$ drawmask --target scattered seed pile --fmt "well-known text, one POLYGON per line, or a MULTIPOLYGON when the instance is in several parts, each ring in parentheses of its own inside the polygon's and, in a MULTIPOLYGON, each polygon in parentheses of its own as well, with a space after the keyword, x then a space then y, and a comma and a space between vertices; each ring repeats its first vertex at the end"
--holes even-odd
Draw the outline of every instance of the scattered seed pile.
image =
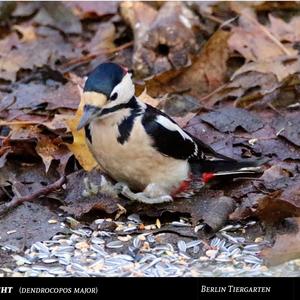
MULTIPOLYGON (((158 277, 201 276, 300 276, 300 260, 291 261, 281 266, 270 269, 263 264, 263 260, 259 256, 260 250, 269 244, 260 237, 253 242, 241 236, 234 236, 236 230, 241 228, 241 224, 233 225, 227 225, 218 232, 218 236, 211 239, 209 243, 203 240, 187 238, 180 239, 170 242, 164 241, 165 233, 154 234, 150 232, 133 235, 139 225, 139 219, 137 215, 130 215, 127 222, 113 222, 118 226, 112 231, 102 230, 104 222, 111 222, 111 219, 98 219, 94 221, 94 229, 88 228, 72 229, 67 227, 65 223, 61 223, 63 233, 57 234, 50 240, 35 243, 21 255, 16 248, 8 245, 2 247, 2 250, 10 251, 16 265, 15 268, 0 268, 1 276, 50 277, 88 276, 127 277, 158 277)), ((192 226, 182 219, 169 224, 175 227, 183 227, 192 226)), ((252 221, 243 226, 247 227, 254 225, 256 221, 252 221)), ((157 224, 148 225, 149 229, 157 228, 157 224)), ((201 230, 201 224, 194 229, 201 230)))

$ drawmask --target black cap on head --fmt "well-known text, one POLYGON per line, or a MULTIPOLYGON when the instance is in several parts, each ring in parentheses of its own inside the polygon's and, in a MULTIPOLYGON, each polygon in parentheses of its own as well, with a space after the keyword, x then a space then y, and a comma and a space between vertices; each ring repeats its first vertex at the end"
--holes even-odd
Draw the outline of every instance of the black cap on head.
POLYGON ((94 69, 89 75, 84 87, 84 91, 96 92, 101 93, 109 97, 112 91, 117 84, 119 84, 126 73, 126 70, 120 66, 114 63, 103 63, 94 69))

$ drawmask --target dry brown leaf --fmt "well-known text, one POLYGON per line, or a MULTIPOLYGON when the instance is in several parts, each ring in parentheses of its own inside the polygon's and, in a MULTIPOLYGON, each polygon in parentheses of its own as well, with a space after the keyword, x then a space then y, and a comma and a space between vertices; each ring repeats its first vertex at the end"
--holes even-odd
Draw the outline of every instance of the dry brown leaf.
POLYGON ((109 22, 104 22, 106 23, 101 23, 98 27, 97 31, 91 41, 86 45, 85 49, 89 51, 91 53, 96 53, 100 51, 112 49, 116 48, 115 47, 114 41, 116 37, 116 30, 114 24, 113 24, 109 22))
POLYGON ((81 20, 82 19, 98 18, 101 17, 108 15, 113 15, 117 13, 118 12, 118 8, 119 2, 117 1, 67 1, 69 2, 65 2, 65 5, 72 8, 75 15, 79 16, 81 20))
POLYGON ((76 85, 71 82, 69 82, 64 85, 56 86, 48 86, 44 84, 30 83, 32 84, 21 84, 15 87, 14 92, 8 95, 2 100, 1 107, 5 110, 21 110, 27 109, 32 111, 43 108, 47 110, 54 110, 59 108, 63 108, 76 109, 80 101, 80 96, 76 87, 76 85))
MULTIPOLYGON (((139 58, 139 52, 143 51, 143 47, 142 42, 150 27, 157 15, 157 11, 153 8, 145 3, 137 1, 137 2, 124 1, 120 3, 120 11, 123 18, 130 26, 132 28, 134 35, 134 51, 133 58, 135 69, 141 74, 149 74, 148 66, 144 63, 146 58, 139 58)), ((153 57, 150 58, 153 59, 153 57)))
POLYGON ((41 67, 45 65, 53 66, 57 60, 63 57, 72 58, 76 56, 77 50, 72 49, 71 45, 65 42, 63 38, 57 32, 55 35, 44 37, 39 37, 38 39, 27 42, 21 42, 18 38, 15 32, 0 41, 0 78, 11 81, 16 81, 17 72, 22 69, 32 69, 35 67, 41 67))
POLYGON ((272 266, 280 264, 286 261, 295 259, 300 258, 300 218, 295 218, 298 226, 298 231, 295 233, 291 233, 277 236, 275 243, 271 248, 266 248, 262 250, 261 255, 265 260, 267 264, 272 266))
POLYGON ((143 92, 139 95, 139 99, 143 101, 143 102, 148 104, 154 107, 156 107, 159 103, 160 101, 159 100, 152 97, 148 94, 147 93, 147 89, 145 88, 143 92))
POLYGON ((230 33, 222 30, 219 30, 212 36, 204 46, 197 57, 195 58, 193 63, 189 68, 181 69, 180 73, 176 78, 172 79, 172 77, 165 73, 152 79, 153 80, 146 81, 147 90, 150 95, 156 97, 156 96, 170 92, 175 92, 185 90, 189 91, 189 94, 199 99, 217 88, 225 82, 226 78, 227 67, 226 63, 230 55, 230 51, 227 45, 228 38, 230 37, 230 33))
POLYGON ((272 34, 279 40, 282 41, 295 42, 299 42, 300 40, 300 17, 298 16, 295 17, 291 19, 288 23, 281 19, 273 16, 270 13, 269 18, 270 22, 269 29, 272 34))
POLYGON ((85 197, 82 195, 85 188, 84 182, 84 178, 88 178, 89 182, 95 184, 93 185, 100 186, 103 176, 99 170, 94 169, 90 173, 83 170, 78 171, 71 174, 67 177, 67 183, 66 188, 64 192, 65 193, 64 202, 67 205, 59 207, 68 213, 73 215, 77 218, 81 218, 86 214, 93 210, 103 211, 109 214, 115 213, 119 211, 119 204, 123 206, 129 202, 119 198, 115 195, 110 195, 99 192, 96 194, 85 197))
POLYGON ((37 39, 37 35, 35 29, 35 27, 31 25, 14 25, 12 28, 17 31, 22 35, 22 37, 20 41, 25 43, 33 41, 37 39))
POLYGON ((47 174, 53 160, 59 160, 59 170, 61 174, 63 174, 67 163, 69 159, 72 155, 65 145, 55 142, 54 138, 50 138, 49 136, 45 135, 39 135, 37 143, 36 148, 35 148, 38 154, 42 159, 45 166, 45 170, 47 174))
POLYGON ((197 43, 196 36, 194 31, 195 27, 199 27, 199 21, 192 11, 187 8, 183 3, 177 2, 165 2, 158 12, 148 5, 140 2, 135 3, 127 2, 121 5, 122 14, 125 19, 131 26, 134 32, 135 38, 135 49, 133 57, 133 62, 136 78, 144 78, 162 73, 173 69, 178 70, 183 67, 190 65, 192 56, 199 50, 199 44, 197 43))
POLYGON ((88 148, 85 140, 85 136, 84 129, 82 129, 78 131, 77 128, 78 125, 81 117, 83 113, 83 107, 84 103, 82 98, 80 102, 79 106, 74 117, 67 121, 67 125, 68 125, 73 135, 73 139, 74 139, 72 144, 67 144, 68 147, 70 151, 74 154, 76 158, 84 169, 84 170, 89 171, 91 170, 98 165, 88 148))
POLYGON ((223 84, 226 79, 226 73, 227 67, 226 63, 230 55, 230 52, 227 44, 230 37, 230 33, 225 31, 219 30, 209 39, 190 68, 180 75, 178 79, 175 79, 176 85, 179 89, 190 88, 191 90, 190 94, 199 98, 211 92, 223 84))
POLYGON ((52 27, 57 28, 67 34, 82 34, 82 26, 80 21, 78 17, 74 15, 71 9, 61 2, 48 2, 41 2, 41 7, 38 13, 34 16, 34 21, 39 24, 52 27))
POLYGON ((276 57, 268 58, 254 62, 247 63, 235 72, 232 79, 235 79, 238 75, 252 71, 264 73, 270 73, 275 74, 279 82, 291 75, 295 73, 300 72, 300 61, 298 56, 292 56, 282 55, 276 57))
POLYGON ((206 98, 207 103, 206 104, 211 107, 217 103, 229 99, 236 100, 236 107, 246 108, 258 101, 265 95, 275 90, 279 85, 275 75, 270 73, 265 74, 254 71, 253 72, 249 72, 238 75, 228 83, 223 86, 211 95, 206 98))
POLYGON ((281 55, 294 55, 298 52, 292 49, 288 49, 284 46, 269 32, 267 28, 258 22, 254 17, 250 16, 245 12, 239 19, 239 27, 232 27, 232 34, 228 42, 229 47, 233 50, 238 51, 248 61, 261 61, 272 58, 277 57, 281 55))

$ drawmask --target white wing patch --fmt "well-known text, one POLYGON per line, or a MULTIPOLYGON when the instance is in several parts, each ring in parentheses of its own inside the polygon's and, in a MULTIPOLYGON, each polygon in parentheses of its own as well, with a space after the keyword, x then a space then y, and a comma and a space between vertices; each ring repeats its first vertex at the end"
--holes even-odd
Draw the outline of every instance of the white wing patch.
POLYGON ((171 121, 167 118, 161 115, 160 115, 156 117, 156 122, 158 123, 167 129, 171 131, 175 131, 179 132, 181 136, 185 139, 190 139, 188 140, 193 141, 193 139, 187 134, 176 124, 171 121))

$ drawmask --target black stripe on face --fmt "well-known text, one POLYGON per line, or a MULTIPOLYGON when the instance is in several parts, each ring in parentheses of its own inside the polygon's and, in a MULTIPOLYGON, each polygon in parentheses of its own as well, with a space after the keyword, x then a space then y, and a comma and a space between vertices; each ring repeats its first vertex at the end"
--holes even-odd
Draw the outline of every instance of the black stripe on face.
POLYGON ((91 144, 92 144, 92 138, 91 133, 90 126, 89 124, 84 127, 85 133, 86 138, 88 139, 91 144))

